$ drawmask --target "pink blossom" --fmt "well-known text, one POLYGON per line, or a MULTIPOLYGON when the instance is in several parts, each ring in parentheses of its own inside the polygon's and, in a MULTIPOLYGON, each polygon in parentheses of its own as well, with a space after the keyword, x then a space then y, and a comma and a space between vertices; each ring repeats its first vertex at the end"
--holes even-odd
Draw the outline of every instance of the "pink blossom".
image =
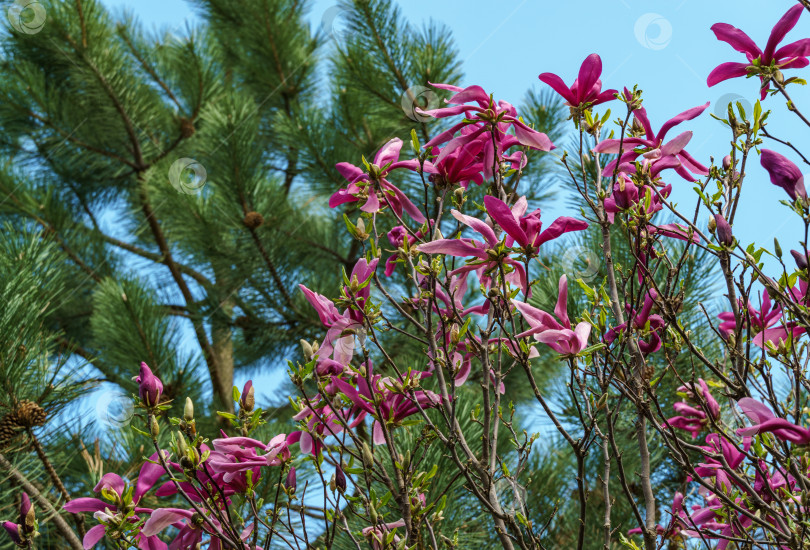
POLYGON ((761 82, 761 99, 765 99, 770 88, 770 72, 760 72, 761 68, 777 69, 805 68, 809 63, 807 58, 810 53, 810 39, 802 39, 777 49, 776 48, 786 35, 797 23, 804 9, 802 5, 798 4, 790 8, 773 28, 763 52, 746 33, 726 23, 718 23, 710 27, 718 39, 728 43, 736 50, 746 55, 747 63, 727 62, 715 68, 707 78, 707 84, 711 87, 725 80, 759 73, 761 82))
POLYGON ((568 105, 572 107, 583 108, 596 105, 613 100, 618 90, 611 89, 601 92, 602 83, 599 78, 602 72, 602 62, 600 56, 594 53, 585 58, 580 68, 578 76, 569 88, 560 77, 552 73, 542 73, 538 78, 552 88, 565 99, 568 105))
POLYGON ((361 201, 363 203, 360 209, 364 212, 377 213, 385 203, 401 218, 404 210, 418 223, 424 223, 425 217, 404 193, 385 178, 396 168, 404 168, 414 171, 423 169, 427 172, 436 171, 429 162, 421 168, 418 160, 399 161, 399 156, 403 141, 396 137, 385 144, 377 153, 372 164, 365 170, 346 162, 338 163, 336 167, 343 177, 349 182, 348 186, 333 194, 328 204, 332 208, 344 203, 361 201))
POLYGON ((520 338, 531 335, 538 341, 546 344, 560 354, 566 356, 575 355, 587 348, 591 327, 589 322, 581 322, 572 330, 567 311, 567 305, 568 293, 567 278, 564 274, 559 281, 559 287, 558 300, 554 312, 559 322, 549 314, 526 303, 515 300, 511 300, 531 328, 515 337, 520 338))

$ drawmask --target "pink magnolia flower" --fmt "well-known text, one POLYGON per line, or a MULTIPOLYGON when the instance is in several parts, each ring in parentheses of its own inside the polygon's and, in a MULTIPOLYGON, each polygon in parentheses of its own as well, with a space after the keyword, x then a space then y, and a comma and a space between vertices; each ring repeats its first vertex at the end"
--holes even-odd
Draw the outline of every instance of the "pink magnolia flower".
POLYGON ((650 314, 658 296, 656 291, 650 289, 647 293, 641 310, 637 312, 629 304, 625 305, 629 315, 629 321, 621 324, 609 330, 604 337, 604 343, 611 344, 622 333, 627 329, 628 322, 632 323, 633 329, 639 334, 638 345, 641 352, 645 355, 657 352, 663 346, 659 334, 665 326, 663 318, 656 314, 650 314))
POLYGON ((154 406, 158 404, 163 391, 163 385, 160 379, 154 375, 146 363, 142 362, 140 366, 140 374, 134 379, 139 385, 139 395, 141 399, 146 406, 154 406))
POLYGON ((4 521, 2 525, 4 529, 8 535, 11 539, 13 543, 19 546, 23 546, 24 542, 21 534, 22 526, 11 521, 4 521))
POLYGON ((495 140, 499 150, 494 150, 491 138, 487 137, 482 144, 484 148, 484 167, 488 168, 487 161, 497 158, 508 146, 520 144, 529 148, 548 152, 555 147, 546 135, 532 129, 518 119, 516 110, 512 105, 504 101, 495 102, 480 86, 475 85, 465 88, 444 84, 429 83, 434 87, 457 92, 445 102, 455 106, 428 110, 418 110, 422 113, 437 118, 442 118, 464 114, 465 120, 440 133, 426 144, 428 148, 446 143, 435 162, 440 162, 457 149, 471 143, 487 132, 494 131, 495 140), (472 126, 471 130, 464 131, 457 137, 453 136, 465 126, 472 126), (515 132, 512 140, 507 132, 510 128, 515 132))
MULTIPOLYGON (((766 342, 777 344, 781 341, 787 341, 788 336, 797 337, 805 331, 793 323, 779 323, 783 316, 782 308, 779 304, 772 301, 768 293, 764 292, 761 301, 761 309, 756 309, 750 301, 746 304, 740 300, 740 307, 743 311, 744 322, 750 320, 751 331, 754 335, 752 342, 760 348, 764 347, 766 342)), ((733 312, 722 312, 717 317, 722 321, 718 327, 718 331, 727 339, 738 328, 733 312)), ((795 295, 792 290, 790 295, 795 295)))
MULTIPOLYGON (((387 523, 380 525, 370 526, 362 529, 362 535, 370 541, 373 550, 384 550, 386 547, 385 542, 388 533, 398 528, 405 528, 405 521, 401 519, 395 522, 387 523)), ((402 540, 398 535, 394 534, 393 539, 393 543, 396 545, 402 540)))
POLYGON ((419 230, 414 234, 410 234, 404 226, 398 225, 391 229, 387 234, 388 239, 391 245, 395 247, 397 251, 386 260, 384 273, 386 277, 390 277, 393 273, 400 257, 398 249, 408 250, 416 241, 424 236, 423 231, 419 230))
POLYGON ((720 408, 718 403, 711 394, 705 381, 699 377, 697 387, 689 383, 678 388, 679 392, 685 393, 690 401, 695 402, 698 406, 692 406, 685 402, 677 402, 672 405, 678 415, 667 419, 666 423, 676 428, 690 432, 694 440, 708 422, 709 416, 715 420, 719 419, 720 408), (703 410, 701 406, 708 410, 708 414, 703 410))
POLYGON ((801 170, 791 161, 782 155, 774 151, 766 149, 762 149, 760 158, 761 164, 768 172, 772 183, 784 189, 793 201, 799 197, 806 199, 807 195, 801 170))
POLYGON ((643 132, 643 135, 625 137, 623 141, 619 139, 609 139, 602 141, 592 150, 597 153, 619 154, 621 149, 621 157, 608 163, 603 172, 604 177, 611 177, 618 162, 620 166, 632 161, 642 154, 647 153, 652 153, 651 158, 660 158, 677 157, 679 165, 674 167, 669 159, 662 167, 673 167, 678 174, 688 181, 694 181, 694 175, 708 175, 708 169, 691 156, 684 148, 692 138, 692 131, 686 131, 669 141, 665 142, 666 135, 672 128, 685 121, 692 120, 701 114, 711 103, 686 110, 666 122, 657 133, 653 132, 645 107, 638 108, 634 113, 635 120, 643 132))
POLYGON ((739 435, 750 436, 758 433, 769 432, 782 441, 789 441, 798 445, 807 445, 810 441, 810 429, 795 425, 785 419, 776 417, 769 407, 751 398, 743 398, 738 401, 738 405, 742 411, 751 421, 753 425, 736 431, 739 435))
POLYGON ((511 301, 530 326, 529 330, 517 335, 518 339, 532 334, 536 340, 546 344, 558 353, 565 356, 575 355, 587 348, 591 329, 590 323, 582 321, 572 330, 567 311, 568 289, 567 278, 564 274, 559 281, 559 287, 558 300, 554 312, 557 319, 545 312, 526 303, 515 300, 511 301))
POLYGON ((597 105, 615 99, 616 90, 612 89, 601 91, 602 82, 599 78, 602 72, 602 62, 600 56, 594 53, 585 58, 580 68, 578 76, 569 88, 560 77, 552 73, 542 73, 538 78, 548 85, 564 98, 569 106, 580 108, 597 105))
POLYGON ((470 238, 448 239, 441 239, 422 244, 417 247, 418 251, 430 254, 442 254, 464 258, 469 257, 478 258, 470 263, 453 271, 450 276, 462 275, 472 271, 480 271, 483 284, 491 284, 492 280, 489 274, 494 271, 501 265, 505 267, 507 281, 518 283, 527 295, 529 293, 528 282, 524 266, 511 258, 505 253, 496 251, 501 242, 495 235, 493 228, 485 222, 476 218, 465 215, 456 210, 451 210, 451 214, 460 222, 475 230, 485 239, 484 243, 470 238))
POLYGON ((513 246, 515 242, 530 255, 536 255, 538 248, 544 243, 555 239, 568 232, 575 231, 580 231, 588 228, 588 223, 568 217, 558 217, 546 230, 541 232, 542 226, 539 208, 527 215, 526 212, 528 204, 525 196, 520 197, 512 208, 498 198, 487 195, 484 199, 485 208, 493 221, 499 225, 508 236, 505 244, 509 247, 513 246))
MULTIPOLYGON (((441 401, 442 397, 429 390, 414 390, 414 401, 410 395, 394 389, 398 384, 402 384, 407 380, 397 380, 379 375, 369 374, 371 383, 358 374, 354 376, 351 383, 336 376, 332 379, 338 389, 358 407, 363 410, 374 418, 372 429, 373 441, 377 445, 385 443, 382 421, 395 427, 408 417, 419 412, 420 408, 425 409, 436 407, 441 401), (381 411, 379 417, 376 409, 375 402, 381 411)), ((431 376, 429 372, 411 371, 407 377, 408 382, 431 376)))
MULTIPOLYGON (((349 183, 347 187, 341 189, 331 196, 328 205, 332 208, 345 203, 363 201, 360 211, 372 213, 378 212, 385 203, 401 218, 404 211, 419 224, 424 223, 425 217, 401 190, 386 179, 393 170, 402 167, 416 172, 421 169, 418 159, 399 161, 402 139, 394 138, 385 144, 377 153, 368 171, 346 162, 339 163, 335 166, 341 174, 349 183)), ((426 172, 436 171, 430 163, 426 162, 423 167, 426 172)))
MULTIPOLYGON (((170 526, 178 530, 174 540, 171 544, 171 549, 191 549, 202 543, 206 534, 211 534, 213 530, 209 522, 219 527, 221 523, 213 517, 207 515, 208 521, 204 521, 199 524, 193 520, 196 511, 176 508, 161 508, 154 511, 143 527, 142 534, 149 536, 155 536, 170 526)), ((211 536, 206 549, 211 550, 222 550, 221 540, 215 536, 211 536)), ((252 530, 252 525, 240 534, 242 540, 246 540, 252 530)))
MULTIPOLYGON (((105 513, 100 518, 107 518, 106 514, 115 514, 124 506, 129 504, 123 500, 126 490, 126 483, 120 476, 114 473, 106 473, 95 487, 94 492, 101 494, 106 500, 88 497, 74 499, 64 504, 63 508, 70 513, 90 512, 95 513, 105 513)), ((138 503, 145 493, 152 488, 164 471, 161 466, 146 461, 141 468, 132 497, 131 503, 136 513, 152 514, 152 509, 137 507, 138 503)), ((90 550, 105 536, 107 528, 106 522, 102 522, 88 530, 83 540, 84 550, 90 550)), ((138 548, 142 550, 164 550, 168 547, 158 538, 141 533, 138 537, 139 542, 138 548)), ((152 455, 151 460, 157 460, 157 453, 152 455)))
POLYGON ((761 82, 761 99, 765 99, 770 88, 770 72, 760 72, 760 68, 777 69, 805 68, 809 63, 807 57, 810 53, 810 39, 802 39, 777 49, 776 48, 786 35, 797 23, 804 9, 802 5, 798 4, 790 8, 773 28, 763 52, 746 33, 726 23, 717 23, 710 28, 719 40, 726 42, 736 50, 746 55, 747 63, 727 62, 716 67, 707 78, 707 84, 711 87, 725 80, 759 73, 761 82))

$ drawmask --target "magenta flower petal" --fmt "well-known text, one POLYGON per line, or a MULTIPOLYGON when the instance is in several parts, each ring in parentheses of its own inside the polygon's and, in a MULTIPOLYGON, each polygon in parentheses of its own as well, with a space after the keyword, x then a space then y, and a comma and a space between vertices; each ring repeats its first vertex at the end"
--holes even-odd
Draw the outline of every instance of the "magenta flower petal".
POLYGON ((497 239, 493 230, 486 222, 474 217, 465 215, 454 209, 450 212, 458 221, 473 229, 483 236, 489 245, 494 247, 500 241, 497 239))
POLYGON ((567 313, 568 291, 567 279, 566 275, 562 275, 559 280, 558 287, 558 299, 554 311, 557 318, 566 326, 570 326, 570 322, 567 313))
POLYGON ((580 231, 588 228, 588 224, 583 221, 568 217, 559 217, 551 225, 536 238, 533 244, 536 248, 544 243, 555 239, 568 232, 576 231, 580 231))
POLYGON ((529 243, 525 233, 521 228, 512 211, 504 202, 495 197, 487 195, 484 199, 484 202, 487 212, 496 223, 510 236, 522 246, 526 247, 529 243))
POLYGON ((512 122, 515 132, 515 136, 520 144, 524 145, 531 148, 547 152, 555 148, 553 144, 546 134, 534 130, 516 120, 512 122))
POLYGON ((690 141, 693 135, 692 131, 685 131, 662 146, 660 150, 662 157, 672 156, 680 153, 690 141))
POLYGON ((101 492, 104 488, 110 489, 119 496, 123 494, 125 487, 125 482, 118 474, 112 473, 104 474, 98 483, 94 488, 93 492, 97 493, 101 492))
POLYGON ((685 121, 694 119, 705 111, 711 103, 707 101, 704 105, 691 108, 683 112, 664 123, 656 136, 656 140, 660 142, 662 141, 669 130, 675 126, 685 121))
MULTIPOLYGON (((579 92, 583 96, 587 95, 599 79, 602 71, 602 64, 600 56, 595 53, 586 57, 581 66, 578 75, 577 83, 579 92)), ((577 103, 581 103, 586 97, 580 97, 577 103)))
POLYGON ((724 23, 718 23, 710 27, 717 39, 728 43, 737 51, 748 54, 752 58, 756 58, 760 56, 762 52, 749 36, 744 32, 731 25, 724 23))
MULTIPOLYGON (((780 60, 786 58, 790 58, 807 57, 810 53, 810 39, 805 38, 789 44, 785 45, 775 52, 774 58, 780 60)), ((795 68, 786 64, 779 64, 783 68, 795 68)))
POLYGON ((478 102, 482 107, 486 107, 489 103, 490 97, 482 87, 477 85, 472 85, 457 93, 448 100, 447 103, 455 105, 462 104, 472 101, 478 102))
POLYGON ((548 85, 565 99, 569 104, 574 105, 578 103, 568 86, 564 82, 558 75, 551 73, 541 73, 538 78, 543 82, 548 85))
POLYGON ((70 513, 93 512, 102 511, 106 508, 115 509, 116 507, 97 498, 87 497, 80 498, 77 498, 65 503, 62 508, 70 513))
POLYGON ((375 155, 374 162, 378 167, 382 167, 387 164, 397 162, 403 142, 400 138, 393 138, 381 147, 375 155))
POLYGON ((805 8, 800 4, 796 4, 786 12, 773 28, 770 35, 762 56, 765 63, 769 63, 775 50, 776 46, 797 23, 805 8))
POLYGON ((749 64, 745 63, 729 62, 725 62, 713 69, 707 78, 707 85, 711 87, 719 83, 729 79, 746 76, 749 64))
POLYGON ((104 538, 106 532, 106 528, 104 524, 100 524, 95 526, 88 530, 83 539, 82 543, 85 550, 92 550, 96 545, 100 541, 104 538))
POLYGON ((347 162, 343 162, 336 164, 336 168, 341 175, 349 182, 353 183, 365 175, 363 171, 359 168, 347 162))
POLYGON ((460 257, 475 256, 486 260, 488 256, 484 247, 475 245, 476 241, 457 239, 441 239, 420 245, 416 248, 421 252, 432 254, 443 254, 460 257))
POLYGON ((142 530, 142 534, 148 537, 153 536, 175 523, 184 519, 191 519, 193 515, 192 511, 173 508, 161 508, 154 511, 144 525, 142 530))

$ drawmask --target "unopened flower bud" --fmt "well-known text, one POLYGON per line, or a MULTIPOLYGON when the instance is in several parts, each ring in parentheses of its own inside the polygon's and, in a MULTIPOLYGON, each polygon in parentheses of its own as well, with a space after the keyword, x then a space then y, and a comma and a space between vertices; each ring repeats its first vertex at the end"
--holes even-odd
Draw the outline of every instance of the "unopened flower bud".
POLYGON ((194 408, 192 400, 188 396, 185 401, 184 412, 184 419, 186 422, 190 422, 194 420, 194 408))
POLYGON ((717 226, 717 224, 714 217, 708 219, 708 228, 711 233, 715 233, 717 226))
POLYGON ((181 432, 178 432, 177 447, 179 455, 184 456, 186 455, 188 448, 186 441, 181 432))
POLYGON ((727 155, 723 158, 722 163, 722 167, 723 165, 724 170, 729 170, 731 167, 732 159, 731 155, 727 155))
POLYGON ((289 491, 293 493, 295 492, 297 484, 296 471, 295 467, 291 466, 286 479, 285 484, 285 488, 289 491))
POLYGON ((362 455, 365 468, 370 468, 374 463, 374 458, 371 449, 367 443, 363 441, 362 448, 362 455))
POLYGON ((163 385, 160 379, 154 375, 146 363, 142 362, 140 366, 140 374, 134 379, 139 385, 139 395, 144 405, 151 407, 159 403, 163 390, 163 385))
POLYGON ((780 84, 784 84, 784 76, 780 69, 778 69, 774 72, 773 77, 776 82, 780 84))
POLYGON ((14 543, 19 546, 23 546, 23 539, 20 531, 22 527, 10 521, 6 521, 2 524, 4 529, 14 543))
POLYGON ((310 361, 314 354, 313 348, 311 344, 305 340, 301 339, 300 342, 305 361, 310 361))
POLYGON ((21 493, 20 511, 19 515, 20 521, 20 525, 23 529, 24 532, 29 534, 34 532, 36 521, 35 511, 28 495, 24 492, 21 493))
POLYGON ((802 252, 795 250, 791 250, 791 254, 793 257, 798 269, 801 270, 806 270, 808 267, 807 256, 807 252, 802 252))
POLYGON ((347 485, 345 474, 340 466, 337 466, 335 473, 335 488, 342 493, 346 491, 347 485))
POLYGON ((251 380, 248 380, 243 389, 240 400, 240 405, 241 409, 247 412, 252 412, 255 405, 254 390, 253 385, 251 380))
POLYGON ((724 246, 728 247, 733 244, 733 236, 731 227, 722 215, 716 214, 714 217, 716 224, 716 235, 720 243, 724 246))
POLYGON ((160 431, 159 424, 156 417, 150 415, 150 432, 152 436, 156 438, 159 434, 160 431))

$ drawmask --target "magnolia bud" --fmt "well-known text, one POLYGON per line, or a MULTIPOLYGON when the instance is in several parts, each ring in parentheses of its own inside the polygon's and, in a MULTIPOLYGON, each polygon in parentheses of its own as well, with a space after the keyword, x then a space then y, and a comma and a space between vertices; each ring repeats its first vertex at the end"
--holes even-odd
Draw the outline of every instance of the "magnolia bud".
POLYGON ((291 466, 286 479, 285 484, 285 488, 289 491, 293 493, 295 492, 297 484, 296 474, 296 470, 294 466, 291 466))
POLYGON ((9 521, 3 522, 3 527, 13 542, 17 545, 22 546, 23 540, 20 530, 21 526, 9 521))
POLYGON ((342 493, 346 491, 347 485, 345 474, 340 466, 337 466, 335 473, 335 485, 338 491, 342 493))
POLYGON ((182 433, 178 432, 177 446, 178 452, 181 456, 185 456, 187 452, 188 448, 187 444, 184 437, 183 437, 182 433))
POLYGON ((722 215, 716 214, 714 217, 716 224, 716 235, 720 243, 724 246, 728 247, 733 244, 733 236, 731 227, 722 215))
POLYGON ((801 270, 806 270, 808 267, 807 256, 807 252, 802 252, 795 250, 791 250, 791 254, 793 257, 798 269, 801 270))
POLYGON ((714 217, 708 219, 708 228, 711 233, 715 233, 717 226, 716 222, 714 217))
POLYGON ((374 463, 374 458, 371 449, 367 443, 363 441, 362 446, 362 455, 365 468, 370 468, 374 463))
POLYGON ((725 170, 729 170, 731 167, 732 159, 731 155, 727 155, 723 158, 722 163, 722 165, 724 169, 725 170))
POLYGON ((158 422, 156 417, 154 416, 150 416, 150 432, 152 436, 156 438, 159 434, 160 430, 158 422))
POLYGON ((310 361, 314 354, 313 348, 311 344, 305 340, 301 339, 300 342, 305 360, 310 361))
POLYGON ((194 408, 192 400, 188 396, 185 401, 184 412, 184 418, 186 422, 190 422, 194 420, 194 408))
POLYGON ((22 492, 21 496, 20 511, 19 517, 20 519, 20 525, 25 533, 32 533, 34 532, 36 520, 35 511, 29 498, 26 492, 22 492))
POLYGON ((134 380, 139 384, 139 395, 144 405, 149 407, 157 405, 159 403, 163 390, 163 385, 160 379, 154 375, 146 363, 141 362, 140 373, 134 380))
POLYGON ((250 379, 245 385, 242 392, 240 400, 240 405, 241 409, 247 412, 251 412, 255 406, 255 402, 253 385, 250 379))

